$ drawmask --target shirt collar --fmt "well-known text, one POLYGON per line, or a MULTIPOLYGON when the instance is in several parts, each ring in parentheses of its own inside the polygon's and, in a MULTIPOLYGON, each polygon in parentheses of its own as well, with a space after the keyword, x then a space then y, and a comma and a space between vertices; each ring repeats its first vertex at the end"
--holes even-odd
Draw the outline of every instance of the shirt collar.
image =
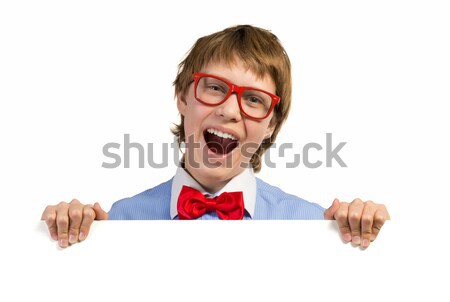
POLYGON ((177 171, 173 179, 171 192, 170 211, 171 219, 174 219, 178 215, 177 208, 177 201, 183 185, 189 186, 199 191, 203 194, 213 197, 225 192, 243 191, 244 205, 245 209, 253 218, 256 200, 256 178, 251 167, 247 168, 228 182, 223 188, 214 194, 210 194, 190 175, 182 167, 178 167, 177 171))

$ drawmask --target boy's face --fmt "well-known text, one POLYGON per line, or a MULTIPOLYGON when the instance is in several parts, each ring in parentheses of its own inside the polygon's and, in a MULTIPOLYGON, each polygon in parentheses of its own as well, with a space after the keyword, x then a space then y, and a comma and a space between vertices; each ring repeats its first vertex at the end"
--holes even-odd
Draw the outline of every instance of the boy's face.
MULTIPOLYGON (((194 84, 192 83, 189 88, 187 94, 183 96, 178 95, 177 104, 179 111, 184 117, 184 126, 186 142, 185 161, 185 166, 189 173, 204 187, 211 192, 219 190, 231 179, 243 171, 263 140, 270 137, 274 129, 275 123, 271 122, 273 111, 265 120, 253 120, 244 115, 240 110, 236 94, 232 94, 225 102, 217 106, 208 106, 197 101, 194 95, 194 84), (217 144, 224 144, 227 151, 233 149, 224 155, 214 149, 217 144), (215 130, 232 135, 217 135, 211 130, 215 130)), ((210 63, 197 72, 214 75, 225 79, 234 84, 241 86, 248 86, 261 89, 274 94, 276 90, 274 82, 268 75, 263 78, 259 78, 251 71, 245 68, 240 60, 236 60, 236 64, 210 63)))

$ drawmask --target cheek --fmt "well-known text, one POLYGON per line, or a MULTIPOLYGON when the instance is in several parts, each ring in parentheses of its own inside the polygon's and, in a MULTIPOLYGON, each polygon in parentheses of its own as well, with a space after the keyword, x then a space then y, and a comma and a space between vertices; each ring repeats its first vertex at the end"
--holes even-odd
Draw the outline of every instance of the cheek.
POLYGON ((186 114, 184 118, 184 127, 186 138, 186 139, 191 136, 194 135, 195 135, 196 131, 195 125, 196 126, 195 120, 197 120, 194 118, 196 117, 191 114, 186 114))
POLYGON ((184 118, 184 127, 186 135, 190 135, 195 134, 200 130, 203 121, 210 112, 210 108, 207 107, 200 104, 192 103, 194 101, 190 100, 191 103, 188 103, 187 109, 184 118))
POLYGON ((264 122, 260 122, 249 120, 247 120, 245 125, 246 129, 247 135, 246 141, 241 145, 241 152, 244 157, 248 158, 248 162, 259 147, 265 136, 266 131, 268 127, 268 123, 264 122))
POLYGON ((261 122, 250 120, 248 120, 246 124, 247 134, 247 140, 253 142, 260 144, 264 138, 269 125, 269 122, 265 121, 265 120, 261 122))

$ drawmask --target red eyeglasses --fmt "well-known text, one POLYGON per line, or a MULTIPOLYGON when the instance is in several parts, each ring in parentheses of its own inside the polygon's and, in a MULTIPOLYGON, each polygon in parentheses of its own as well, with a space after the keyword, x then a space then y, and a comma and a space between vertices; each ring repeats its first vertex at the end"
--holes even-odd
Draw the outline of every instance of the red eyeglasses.
POLYGON ((257 88, 249 87, 243 87, 235 85, 224 79, 214 75, 201 73, 194 73, 194 94, 196 99, 201 103, 210 106, 217 106, 223 103, 234 93, 236 93, 239 106, 242 113, 252 119, 259 120, 265 119, 269 116, 276 104, 280 101, 280 97, 266 91, 257 88))

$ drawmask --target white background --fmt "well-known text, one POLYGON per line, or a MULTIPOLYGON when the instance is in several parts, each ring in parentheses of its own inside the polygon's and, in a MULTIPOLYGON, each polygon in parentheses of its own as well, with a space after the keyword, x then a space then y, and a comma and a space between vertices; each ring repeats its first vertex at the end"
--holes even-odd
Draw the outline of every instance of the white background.
MULTIPOLYGON (((236 24, 250 24, 269 29, 279 37, 290 57, 293 67, 294 91, 291 115, 278 138, 278 143, 292 142, 297 154, 307 142, 325 143, 325 132, 333 133, 334 143, 347 142, 340 155, 349 167, 285 169, 281 158, 276 169, 263 168, 259 176, 266 181, 294 194, 327 207, 335 197, 348 201, 358 197, 386 204, 395 223, 407 223, 410 238, 427 244, 427 236, 413 236, 418 228, 436 232, 427 224, 440 219, 443 226, 450 210, 448 194, 449 144, 447 132, 449 128, 450 76, 449 9, 446 1, 294 1, 268 1, 232 1, 220 3, 208 1, 28 1, 3 1, 0 5, 0 125, 1 133, 0 168, 2 200, 0 206, 1 219, 14 230, 14 225, 38 220, 45 205, 76 198, 87 203, 98 201, 108 210, 114 201, 140 192, 172 177, 175 167, 173 163, 166 169, 132 168, 103 169, 102 146, 109 142, 123 143, 123 135, 128 132, 134 142, 159 144, 173 141, 169 128, 179 120, 174 100, 172 83, 179 63, 197 38, 236 24)), ((311 159, 325 160, 323 152, 311 159)))
MULTIPOLYGON (((325 147, 325 132, 333 133, 334 145, 343 140, 348 143, 339 153, 348 167, 286 169, 281 159, 277 169, 263 169, 260 177, 284 190, 327 207, 335 197, 349 201, 357 197, 387 204, 394 219, 446 219, 448 206, 447 190, 449 161, 448 122, 448 103, 450 99, 450 56, 448 8, 439 1, 329 1, 299 2, 296 7, 282 1, 261 1, 254 3, 228 1, 225 5, 214 5, 208 1, 190 1, 153 4, 142 2, 95 1, 67 2, 57 1, 19 2, 3 3, 0 10, 1 52, 0 82, 2 147, 0 153, 4 213, 12 213, 3 218, 37 219, 44 205, 77 198, 84 202, 100 201, 107 210, 118 199, 136 194, 171 177, 175 169, 173 162, 165 169, 138 168, 136 160, 131 168, 104 169, 102 147, 109 142, 123 143, 124 133, 130 133, 132 141, 144 144, 154 142, 156 148, 173 139, 169 129, 178 120, 172 84, 178 64, 197 38, 236 24, 251 24, 272 30, 281 40, 291 58, 293 67, 294 91, 291 114, 276 143, 292 142, 296 148, 289 153, 300 153, 304 144, 315 141, 325 147)), ((312 160, 324 160, 324 150, 312 153, 312 160)))

